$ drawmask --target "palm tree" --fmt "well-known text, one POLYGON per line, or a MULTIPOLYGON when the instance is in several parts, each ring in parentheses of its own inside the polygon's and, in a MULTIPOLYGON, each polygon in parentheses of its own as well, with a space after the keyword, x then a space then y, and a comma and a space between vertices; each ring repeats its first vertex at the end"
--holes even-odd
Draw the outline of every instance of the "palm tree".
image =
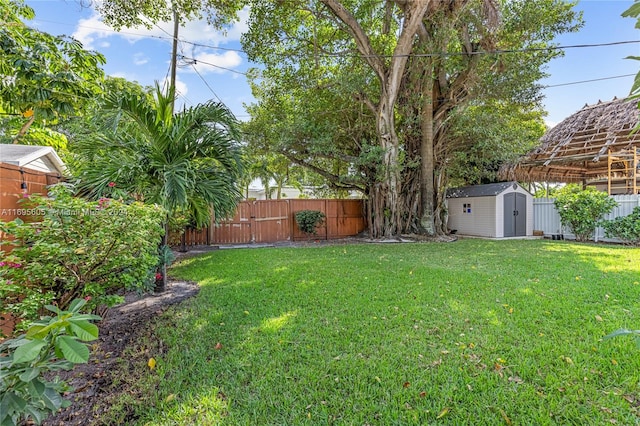
MULTIPOLYGON (((121 93, 107 95, 102 119, 104 131, 77 141, 72 149, 80 158, 75 174, 78 179, 78 189, 86 195, 95 198, 114 193, 126 194, 138 200, 163 206, 168 215, 165 221, 166 233, 163 246, 167 243, 169 215, 185 211, 196 226, 203 226, 209 223, 212 215, 217 218, 223 218, 233 214, 242 195, 237 184, 243 172, 240 152, 238 122, 228 108, 220 103, 210 102, 172 113, 173 89, 165 95, 156 83, 154 102, 141 94, 121 93)), ((166 282, 166 270, 162 269, 163 278, 155 290, 163 292, 166 282)))

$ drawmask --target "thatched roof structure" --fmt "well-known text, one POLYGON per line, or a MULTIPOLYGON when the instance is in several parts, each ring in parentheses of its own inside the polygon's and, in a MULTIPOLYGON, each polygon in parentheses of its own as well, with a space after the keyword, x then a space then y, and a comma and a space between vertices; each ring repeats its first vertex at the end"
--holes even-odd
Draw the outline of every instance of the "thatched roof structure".
POLYGON ((616 153, 640 147, 640 132, 632 133, 639 121, 638 101, 615 99, 606 103, 601 101, 593 105, 587 105, 545 133, 539 146, 524 156, 514 164, 505 166, 499 171, 503 180, 565 182, 592 182, 608 178, 608 161, 609 153, 616 153))

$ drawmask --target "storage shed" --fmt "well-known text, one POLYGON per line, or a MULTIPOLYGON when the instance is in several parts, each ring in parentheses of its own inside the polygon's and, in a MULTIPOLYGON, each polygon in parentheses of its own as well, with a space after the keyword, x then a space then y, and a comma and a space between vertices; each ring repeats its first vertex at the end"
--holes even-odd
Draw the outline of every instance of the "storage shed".
POLYGON ((533 196, 516 182, 502 182, 497 183, 454 188, 447 191, 448 227, 461 235, 477 236, 495 238, 529 236, 533 235, 533 196))

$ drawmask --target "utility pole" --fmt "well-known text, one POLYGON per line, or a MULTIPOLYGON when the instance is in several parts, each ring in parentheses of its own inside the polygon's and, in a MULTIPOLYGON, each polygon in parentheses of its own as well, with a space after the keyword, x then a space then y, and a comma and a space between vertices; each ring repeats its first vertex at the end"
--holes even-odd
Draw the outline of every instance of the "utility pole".
POLYGON ((175 7, 173 9, 174 26, 172 48, 171 64, 170 77, 170 84, 169 91, 173 97, 171 101, 171 113, 173 114, 174 110, 175 96, 176 74, 177 64, 177 50, 178 44, 179 24, 178 13, 175 7))

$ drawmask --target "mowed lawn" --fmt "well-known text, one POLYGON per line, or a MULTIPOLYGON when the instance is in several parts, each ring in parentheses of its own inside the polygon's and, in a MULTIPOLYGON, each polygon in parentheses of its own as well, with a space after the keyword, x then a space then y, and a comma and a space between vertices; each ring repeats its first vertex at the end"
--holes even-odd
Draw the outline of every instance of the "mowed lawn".
POLYGON ((124 414, 144 425, 192 424, 257 425, 411 425, 636 424, 640 419, 640 351, 631 337, 602 341, 603 336, 619 328, 640 328, 640 248, 537 240, 492 241, 467 239, 448 243, 334 245, 317 247, 220 250, 182 262, 170 271, 173 276, 199 281, 202 290, 197 297, 168 311, 155 325, 156 337, 141 345, 134 391, 114 403, 110 419, 117 421, 124 414), (147 367, 148 356, 158 362, 153 370, 147 367))

